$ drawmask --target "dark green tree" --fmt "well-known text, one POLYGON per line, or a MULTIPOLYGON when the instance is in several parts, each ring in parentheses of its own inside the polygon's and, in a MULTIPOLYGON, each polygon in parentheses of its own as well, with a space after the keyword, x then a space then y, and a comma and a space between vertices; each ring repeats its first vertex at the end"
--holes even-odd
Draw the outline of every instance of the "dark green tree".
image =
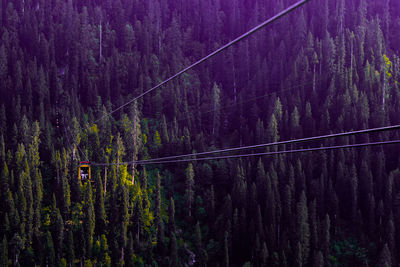
POLYGON ((392 261, 391 257, 392 257, 389 249, 387 244, 385 244, 380 253, 378 264, 378 266, 386 267, 391 266, 392 266, 392 261))
POLYGON ((43 253, 44 257, 43 261, 43 265, 54 266, 55 266, 56 262, 56 258, 55 251, 53 243, 53 241, 51 233, 48 231, 47 231, 44 237, 45 238, 44 243, 43 253))
POLYGON ((186 185, 185 193, 186 207, 187 211, 187 215, 189 219, 192 217, 192 208, 194 200, 194 171, 192 163, 189 163, 189 164, 186 170, 186 181, 185 185, 186 185))
POLYGON ((3 236, 2 245, 1 243, 0 258, 0 265, 5 267, 8 266, 8 249, 7 240, 5 236, 3 236))
POLYGON ((299 201, 297 205, 297 213, 296 218, 297 216, 296 230, 297 234, 298 246, 300 248, 299 255, 301 255, 299 259, 299 264, 303 265, 307 265, 310 249, 310 229, 308 215, 307 199, 304 190, 300 196, 299 201))

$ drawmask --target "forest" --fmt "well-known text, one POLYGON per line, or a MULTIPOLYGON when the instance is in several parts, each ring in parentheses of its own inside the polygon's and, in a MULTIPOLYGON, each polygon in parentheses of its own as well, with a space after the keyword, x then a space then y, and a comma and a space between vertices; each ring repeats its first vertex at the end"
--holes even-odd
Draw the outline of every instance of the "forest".
MULTIPOLYGON (((236 158, 201 160, 201 152, 289 140, 400 124, 400 0, 313 0, 200 65, 136 101, 132 99, 296 2, 288 0, 0 0, 0 266, 327 266, 398 266, 400 262, 400 148, 399 144, 236 158), (89 160, 91 180, 80 180, 79 163, 89 160), (185 161, 149 162, 153 159, 194 153, 185 161)), ((213 156, 257 153, 384 141, 400 139, 400 131, 395 130, 219 154, 213 156)))

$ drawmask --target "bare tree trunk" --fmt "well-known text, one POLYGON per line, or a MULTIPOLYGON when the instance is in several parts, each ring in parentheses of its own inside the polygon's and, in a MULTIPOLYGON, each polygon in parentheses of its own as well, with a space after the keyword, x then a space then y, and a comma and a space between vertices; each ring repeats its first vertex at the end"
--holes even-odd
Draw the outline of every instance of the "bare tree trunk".
POLYGON ((124 263, 124 247, 122 247, 121 250, 121 266, 124 266, 123 261, 124 263))
POLYGON ((382 110, 386 109, 385 108, 385 100, 386 84, 386 71, 385 69, 383 70, 384 76, 383 82, 382 95, 382 110))
POLYGON ((235 103, 237 103, 237 93, 236 82, 236 78, 235 76, 236 72, 234 64, 234 53, 232 50, 232 70, 233 82, 234 98, 235 103))
POLYGON ((104 199, 106 197, 107 187, 107 167, 105 167, 105 174, 104 189, 104 199))
POLYGON ((134 177, 136 169, 136 167, 135 163, 137 160, 137 155, 139 150, 140 142, 139 138, 141 137, 140 126, 139 118, 138 103, 134 101, 134 106, 133 123, 132 136, 133 140, 133 144, 132 163, 132 185, 135 182, 134 177))
POLYGON ((313 71, 313 92, 315 92, 316 86, 316 64, 314 64, 313 71))
POLYGON ((101 62, 102 58, 102 22, 100 19, 99 34, 99 62, 101 62))
POLYGON ((140 227, 138 222, 137 231, 138 241, 140 241, 140 227))
POLYGON ((57 185, 61 184, 60 183, 59 170, 58 166, 57 168, 57 185))
POLYGON ((119 154, 117 157, 117 171, 116 169, 117 173, 116 174, 118 180, 119 176, 119 169, 120 165, 118 164, 120 163, 119 154))
POLYGON ((351 38, 351 56, 350 54, 351 58, 351 68, 350 66, 351 73, 352 75, 353 67, 353 38, 351 38))
POLYGON ((137 127, 136 116, 135 114, 134 121, 133 138, 133 145, 132 166, 132 184, 134 184, 135 166, 136 156, 137 138, 137 127))

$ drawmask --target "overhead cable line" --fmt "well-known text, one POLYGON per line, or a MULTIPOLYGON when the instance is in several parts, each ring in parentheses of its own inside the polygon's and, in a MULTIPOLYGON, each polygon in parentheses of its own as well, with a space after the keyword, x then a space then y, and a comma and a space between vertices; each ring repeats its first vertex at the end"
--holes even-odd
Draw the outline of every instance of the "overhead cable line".
MULTIPOLYGON (((275 142, 261 144, 246 146, 231 148, 210 151, 194 153, 172 156, 157 158, 153 159, 136 161, 126 162, 120 163, 120 165, 126 165, 134 163, 141 164, 170 161, 171 160, 177 160, 188 157, 194 157, 208 155, 218 153, 230 152, 243 150, 250 149, 268 147, 280 145, 292 144, 306 142, 321 140, 331 138, 343 137, 348 136, 362 134, 372 133, 400 129, 400 125, 389 126, 383 127, 366 129, 362 130, 353 131, 324 135, 290 140, 275 142)), ((92 165, 110 165, 112 164, 94 163, 92 165)), ((186 159, 190 161, 192 159, 186 159)))
MULTIPOLYGON (((213 157, 197 158, 187 159, 165 160, 149 162, 137 161, 133 162, 128 162, 116 164, 109 164, 112 165, 127 165, 131 164, 142 165, 158 164, 177 163, 198 161, 215 160, 225 159, 240 158, 258 156, 263 156, 285 154, 291 154, 296 153, 311 152, 327 150, 332 150, 354 148, 372 146, 386 145, 395 144, 400 144, 400 140, 392 140, 388 141, 374 142, 354 144, 323 147, 310 148, 291 150, 287 150, 267 152, 257 153, 241 154, 237 155, 217 156, 213 157)), ((96 166, 104 166, 107 164, 90 164, 96 166)))
MULTIPOLYGON (((252 98, 247 99, 244 101, 240 102, 240 104, 246 104, 253 101, 277 94, 288 92, 293 90, 294 89, 305 86, 313 84, 315 82, 311 81, 313 82, 307 82, 295 85, 294 86, 285 88, 279 91, 273 92, 260 96, 252 98)), ((209 113, 219 110, 229 109, 230 108, 235 107, 238 105, 236 104, 230 104, 232 105, 222 106, 219 108, 214 109, 205 111, 206 112, 201 112, 202 115, 209 113)), ((353 70, 349 70, 342 72, 338 73, 334 73, 335 77, 340 77, 348 74, 349 73, 355 71, 353 70)), ((318 82, 326 80, 333 77, 331 77, 327 75, 323 77, 319 77, 317 80, 318 82)), ((181 118, 183 119, 175 120, 178 122, 187 120, 187 118, 181 118)), ((169 121, 166 125, 170 125, 175 122, 173 121, 169 121)), ((82 154, 83 154, 82 150, 80 148, 78 144, 77 146, 79 150, 82 154)), ((366 69, 366 67, 360 70, 358 71, 362 71, 366 69)), ((211 152, 210 150, 210 154, 213 153, 218 153, 216 152, 211 152)), ((172 156, 173 159, 177 156, 172 156)), ((186 155, 182 155, 183 158, 186 155)), ((87 157, 85 157, 87 161, 88 161, 87 157)), ((107 114, 103 116, 103 117, 108 115, 107 114)), ((156 159, 152 159, 150 160, 154 160, 156 159)))
POLYGON ((159 88, 165 84, 178 77, 184 73, 192 69, 207 60, 225 50, 240 41, 246 38, 256 32, 260 30, 269 24, 275 21, 296 9, 311 0, 303 0, 294 4, 267 20, 255 27, 240 36, 228 43, 206 56, 191 65, 187 67, 148 90, 144 92, 115 109, 105 115, 104 115, 94 122, 95 123, 101 120, 106 116, 109 116, 121 109, 129 105, 133 102, 141 98, 151 92, 159 88))
POLYGON ((242 150, 274 146, 281 145, 300 143, 320 140, 347 136, 363 134, 393 130, 400 129, 400 123, 399 125, 387 126, 383 127, 366 129, 354 131, 344 132, 334 134, 330 134, 311 137, 274 142, 246 146, 230 148, 210 151, 194 153, 158 158, 154 159, 144 160, 141 162, 149 162, 154 161, 174 159, 187 157, 207 155, 211 154, 227 152, 238 151, 242 150))
MULTIPOLYGON (((281 90, 273 92, 271 92, 267 94, 255 97, 246 99, 247 100, 237 103, 231 104, 203 112, 200 112, 202 115, 213 112, 219 110, 223 110, 228 109, 233 107, 237 107, 238 104, 245 104, 274 95, 275 94, 279 94, 292 91, 293 90, 297 88, 303 87, 308 85, 312 85, 315 81, 310 81, 312 82, 307 82, 295 85, 291 87, 287 87, 281 90)), ((348 71, 337 73, 335 73, 336 77, 340 77, 348 74, 349 73, 353 72, 355 70, 348 70, 348 71)), ((320 82, 334 77, 327 76, 316 78, 316 82, 320 82)), ((175 121, 179 122, 189 120, 186 118, 182 118, 178 120, 175 121)), ((167 125, 170 125, 174 123, 174 120, 167 122, 167 125)), ((145 113, 141 113, 144 115, 150 115, 152 114, 145 113)), ((367 67, 364 68, 359 71, 364 71, 367 67)))

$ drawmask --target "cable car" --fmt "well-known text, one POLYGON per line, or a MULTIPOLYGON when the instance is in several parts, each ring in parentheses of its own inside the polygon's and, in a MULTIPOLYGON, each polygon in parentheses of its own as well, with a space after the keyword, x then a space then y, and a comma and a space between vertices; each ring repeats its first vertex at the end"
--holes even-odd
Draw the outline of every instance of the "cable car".
POLYGON ((90 162, 88 161, 81 161, 79 167, 79 171, 78 176, 79 174, 79 180, 84 181, 90 181, 91 177, 91 173, 90 162))

